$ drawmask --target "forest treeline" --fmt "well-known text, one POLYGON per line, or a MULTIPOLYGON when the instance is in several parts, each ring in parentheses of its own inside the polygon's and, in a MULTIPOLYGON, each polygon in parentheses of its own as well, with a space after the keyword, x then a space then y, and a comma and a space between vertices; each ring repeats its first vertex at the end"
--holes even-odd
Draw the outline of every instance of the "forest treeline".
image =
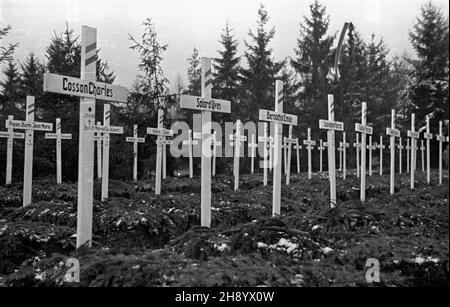
MULTIPOLYGON (((327 94, 335 94, 335 120, 343 121, 347 131, 347 140, 354 141, 354 122, 360 122, 362 101, 368 102, 368 122, 373 126, 375 136, 382 135, 390 124, 390 109, 396 109, 398 116, 397 124, 405 133, 410 125, 410 113, 416 113, 416 128, 424 126, 426 115, 432 115, 431 132, 437 133, 439 119, 444 121, 448 131, 449 35, 449 20, 438 6, 430 2, 424 3, 408 34, 415 56, 392 55, 385 40, 374 33, 367 42, 358 30, 358 25, 351 23, 346 33, 339 61, 339 78, 335 78, 334 65, 338 33, 329 33, 330 17, 326 9, 318 0, 310 4, 308 13, 299 20, 298 36, 293 56, 278 60, 274 58, 271 43, 277 33, 264 6, 260 5, 256 15, 256 27, 249 30, 248 36, 243 42, 236 40, 232 26, 227 22, 219 38, 221 48, 214 57, 213 97, 230 100, 232 104, 232 113, 218 117, 217 121, 258 121, 258 109, 274 109, 274 79, 281 79, 284 83, 284 112, 297 115, 299 124, 294 130, 294 137, 305 138, 307 127, 312 127, 312 137, 325 139, 326 133, 318 129, 318 121, 327 116, 327 94), (244 44, 245 52, 239 55, 238 44, 244 44)), ((4 77, 0 85, 0 121, 2 128, 8 115, 24 120, 25 96, 30 95, 36 96, 36 121, 54 122, 56 117, 61 118, 63 133, 72 133, 75 141, 63 141, 63 179, 75 181, 77 177, 78 146, 79 98, 43 92, 43 73, 47 71, 80 78, 81 40, 68 23, 64 33, 54 33, 45 49, 43 60, 31 53, 23 60, 16 60, 13 53, 20 43, 0 46, 0 63, 4 77)), ((156 126, 157 108, 165 108, 165 123, 168 128, 174 120, 192 120, 192 112, 178 109, 178 94, 200 95, 200 51, 194 48, 188 60, 188 81, 186 86, 179 76, 171 86, 161 66, 165 52, 170 46, 159 41, 153 21, 148 19, 143 22, 143 33, 139 38, 129 34, 130 47, 139 57, 138 75, 130 91, 128 103, 112 104, 111 125, 124 126, 124 136, 111 136, 110 178, 130 179, 132 171, 132 145, 125 142, 125 136, 131 136, 133 124, 139 124, 139 134, 144 136, 146 127, 156 126)), ((43 133, 35 133, 34 176, 53 176, 55 167, 55 140, 46 140, 43 133)), ((151 136, 147 136, 147 142, 139 146, 139 177, 148 177, 154 168, 155 145, 151 136)), ((116 77, 111 64, 101 58, 101 53, 98 49, 97 80, 113 84, 116 77)), ((13 177, 21 177, 23 169, 23 142, 15 141, 13 177)), ((0 44, 12 29, 7 25, 0 25, 0 44)), ((102 121, 104 101, 98 101, 96 109, 97 120, 102 121)), ((228 171, 228 159, 220 159, 217 170, 228 171)), ((6 150, 0 149, 0 170, 5 167, 6 150)), ((169 158, 169 172, 183 163, 169 158)), ((0 147, 6 149, 6 139, 0 139, 0 147)), ((4 171, 0 171, 0 181, 4 180, 4 171)))

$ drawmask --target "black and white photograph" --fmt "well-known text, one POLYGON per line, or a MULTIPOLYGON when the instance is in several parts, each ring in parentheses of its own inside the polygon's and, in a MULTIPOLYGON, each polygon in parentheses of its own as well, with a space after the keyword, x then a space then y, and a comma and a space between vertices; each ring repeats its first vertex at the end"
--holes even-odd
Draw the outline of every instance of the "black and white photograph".
POLYGON ((300 288, 414 288, 449 287, 449 2, 444 0, 0 0, 0 288, 76 288, 95 287, 148 288, 152 299, 160 298, 167 303, 206 305, 246 303, 269 304, 302 297, 300 288))

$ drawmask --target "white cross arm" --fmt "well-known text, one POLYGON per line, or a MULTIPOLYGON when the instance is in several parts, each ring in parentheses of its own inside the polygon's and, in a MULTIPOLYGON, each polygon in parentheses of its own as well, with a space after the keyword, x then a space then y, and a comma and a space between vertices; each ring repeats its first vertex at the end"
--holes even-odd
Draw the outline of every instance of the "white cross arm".
POLYGON ((173 130, 170 130, 162 128, 147 128, 147 134, 153 135, 164 136, 173 136, 174 133, 173 130))
POLYGON ((16 120, 6 120, 6 128, 21 129, 30 130, 51 131, 53 130, 53 125, 52 123, 38 122, 31 122, 16 120))
POLYGON ((126 87, 103 83, 99 82, 80 79, 72 77, 48 73, 44 73, 44 91, 56 93, 90 98, 121 102, 127 102, 128 91, 126 87))
POLYGON ((259 112, 259 120, 264 121, 275 122, 290 125, 296 126, 298 121, 298 120, 297 116, 289 114, 271 111, 269 110, 260 109, 259 112))
POLYGON ((425 139, 429 139, 432 140, 433 139, 433 135, 430 133, 424 133, 424 137, 425 139))
POLYGON ((24 137, 24 133, 14 132, 10 133, 10 132, 1 131, 0 133, 0 137, 5 138, 14 138, 23 139, 24 137))
POLYGON ((319 128, 321 129, 332 130, 343 131, 344 129, 344 124, 343 122, 324 120, 319 120, 319 128))
POLYGON ((314 146, 316 145, 316 141, 314 141, 304 140, 303 143, 305 145, 314 146))
POLYGON ((343 147, 349 148, 347 147, 349 147, 349 143, 344 143, 340 142, 340 146, 343 147))
POLYGON ((184 95, 180 95, 180 107, 194 110, 203 111, 207 111, 225 113, 231 113, 231 102, 226 100, 216 99, 212 98, 208 100, 198 96, 184 95))
POLYGON ((136 137, 138 138, 130 137, 126 137, 126 142, 130 142, 145 143, 145 138, 136 137))
POLYGON ((292 138, 284 137, 284 142, 290 143, 293 144, 297 144, 297 139, 292 138))
POLYGON ((416 138, 417 140, 420 136, 420 133, 415 131, 409 130, 407 132, 407 136, 411 138, 416 138))
MULTIPOLYGON (((243 142, 247 141, 247 137, 245 136, 240 135, 238 138, 239 141, 243 142)), ((233 134, 229 135, 229 139, 230 141, 234 141, 235 140, 235 136, 236 135, 233 134)))
POLYGON ((373 132, 373 128, 369 126, 363 125, 359 123, 355 123, 355 131, 358 132, 367 134, 372 135, 373 132))
POLYGON ((164 145, 172 145, 172 140, 159 140, 161 141, 156 141, 157 144, 164 145))
POLYGON ((70 134, 60 134, 60 135, 56 133, 46 133, 45 136, 46 139, 58 139, 58 137, 59 135, 61 139, 72 139, 72 135, 70 134))
POLYGON ((191 141, 187 140, 183 140, 182 143, 184 145, 198 145, 198 141, 194 140, 191 141))
POLYGON ((102 133, 117 134, 123 134, 123 127, 109 126, 99 126, 95 125, 94 127, 94 131, 98 133, 102 133))
POLYGON ((446 141, 446 137, 445 136, 437 135, 436 136, 436 140, 440 142, 445 142, 446 141))
POLYGON ((391 128, 386 128, 386 134, 390 136, 399 137, 400 137, 400 130, 391 128))

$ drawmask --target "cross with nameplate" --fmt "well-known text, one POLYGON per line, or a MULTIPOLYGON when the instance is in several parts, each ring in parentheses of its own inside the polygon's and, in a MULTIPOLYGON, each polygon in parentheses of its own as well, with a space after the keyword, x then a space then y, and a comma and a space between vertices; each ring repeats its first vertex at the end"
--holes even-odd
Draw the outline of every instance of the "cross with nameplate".
POLYGON ((407 144, 405 148, 407 153, 407 164, 406 171, 409 171, 410 169, 410 151, 411 147, 410 144, 410 140, 411 139, 407 138, 407 144))
POLYGON ((145 143, 145 137, 143 138, 138 137, 138 127, 137 125, 133 125, 133 137, 126 137, 126 142, 134 143, 133 144, 133 180, 137 182, 137 176, 138 170, 137 172, 138 166, 138 143, 145 143))
POLYGON ((286 124, 289 125, 297 125, 297 116, 289 114, 283 113, 283 82, 279 80, 276 80, 275 85, 275 111, 259 109, 259 120, 265 121, 274 122, 274 155, 273 160, 274 164, 273 179, 273 203, 272 216, 279 216, 281 213, 281 181, 282 147, 282 125, 286 124))
POLYGON ((386 147, 383 143, 383 137, 384 136, 380 135, 379 140, 379 145, 378 143, 377 147, 380 151, 379 150, 380 155, 379 162, 380 162, 379 169, 379 174, 382 175, 383 175, 383 149, 387 148, 386 147))
POLYGON ((231 113, 231 105, 230 101, 216 99, 211 97, 212 83, 211 58, 202 58, 201 61, 202 68, 201 75, 201 97, 186 95, 180 95, 180 107, 201 111, 202 133, 202 145, 201 168, 201 226, 207 227, 211 227, 211 158, 212 154, 211 149, 211 133, 212 129, 211 118, 211 112, 231 113))
POLYGON ((236 134, 228 136, 230 137, 230 141, 232 141, 232 146, 234 146, 234 163, 233 167, 234 181, 234 190, 238 190, 239 188, 239 171, 241 151, 241 142, 243 142, 247 141, 247 138, 243 135, 241 135, 242 125, 241 121, 237 119, 236 124, 236 128, 235 133, 236 134))
POLYGON ((250 171, 252 175, 254 172, 254 160, 256 156, 256 148, 258 147, 258 143, 256 143, 255 136, 255 134, 252 134, 251 137, 251 142, 248 143, 248 147, 250 150, 249 149, 250 154, 251 164, 251 169, 250 171))
POLYGON ((415 115, 413 112, 411 115, 411 130, 407 130, 407 135, 411 140, 411 155, 410 176, 410 188, 414 190, 415 178, 416 158, 416 141, 419 137, 419 132, 415 131, 415 115))
POLYGON ((147 134, 154 135, 158 136, 156 142, 157 147, 156 158, 155 182, 155 192, 156 196, 161 194, 162 163, 162 157, 163 153, 162 152, 163 146, 167 144, 165 138, 168 136, 173 136, 173 131, 163 128, 164 113, 162 109, 158 109, 157 118, 157 128, 147 127, 147 134))
POLYGON ((355 123, 355 131, 361 133, 361 174, 360 179, 361 177, 360 198, 361 202, 365 203, 366 187, 366 134, 372 135, 373 131, 373 128, 367 125, 367 103, 362 101, 361 123, 355 123))
POLYGON ((367 148, 369 151, 369 176, 372 176, 372 151, 376 149, 376 143, 374 144, 372 144, 372 136, 369 136, 369 146, 368 144, 367 148))
POLYGON ((430 142, 433 138, 433 136, 430 132, 430 117, 428 114, 426 117, 426 133, 424 133, 424 138, 426 139, 426 143, 427 161, 427 185, 431 184, 430 183, 430 142))
MULTIPOLYGON (((24 133, 16 132, 14 132, 13 128, 8 128, 7 131, 0 131, 0 138, 7 138, 7 149, 6 170, 6 185, 12 184, 11 183, 12 177, 13 155, 13 149, 14 139, 24 139, 25 137, 24 133)), ((14 118, 11 114, 9 117, 8 115, 8 120, 14 120, 14 118)))
POLYGON ((390 190, 390 195, 394 194, 395 190, 395 139, 397 136, 401 140, 400 136, 400 132, 396 127, 396 122, 395 109, 391 109, 391 126, 390 128, 386 128, 386 134, 390 136, 390 190))
POLYGON ((330 185, 330 207, 333 208, 336 206, 337 199, 336 194, 336 178, 335 155, 335 131, 344 131, 344 123, 335 121, 334 116, 334 96, 330 94, 328 96, 328 120, 319 120, 319 128, 328 130, 327 131, 328 161, 328 169, 330 185))
POLYGON ((101 201, 108 199, 109 183, 109 160, 110 138, 110 134, 123 134, 123 127, 110 126, 110 119, 111 115, 110 104, 104 104, 104 109, 103 126, 94 126, 94 131, 98 132, 103 134, 102 141, 103 141, 102 160, 103 165, 102 166, 102 182, 101 201))
POLYGON ((45 136, 46 139, 56 139, 56 157, 57 183, 60 184, 62 183, 62 166, 61 151, 61 147, 62 139, 64 139, 68 140, 72 139, 72 135, 70 134, 62 134, 61 131, 61 120, 60 118, 56 118, 56 133, 46 133, 45 136))
POLYGON ((286 143, 288 147, 287 152, 287 161, 286 165, 287 169, 286 178, 286 185, 288 185, 290 184, 291 164, 291 158, 292 154, 291 149, 292 151, 292 145, 296 145, 298 141, 298 139, 294 139, 292 136, 293 132, 293 126, 289 126, 289 133, 287 138, 285 137, 284 139, 285 145, 286 143))
MULTIPOLYGON (((102 141, 103 137, 102 133, 94 133, 94 142, 98 143, 97 144, 97 177, 100 178, 102 177, 102 141)), ((96 122, 97 126, 101 126, 101 122, 99 121, 96 122)))
POLYGON ((443 142, 447 141, 445 140, 447 139, 443 136, 442 125, 442 121, 439 121, 439 135, 436 135, 436 138, 439 143, 439 185, 442 185, 442 175, 443 177, 442 168, 442 158, 443 142))
POLYGON ((307 145, 308 157, 308 179, 311 179, 312 177, 312 157, 311 153, 316 143, 314 140, 311 140, 311 128, 308 128, 307 131, 307 140, 304 140, 302 144, 307 145))
POLYGON ((319 172, 322 173, 323 169, 323 152, 325 149, 324 145, 322 140, 319 140, 319 145, 317 149, 319 150, 319 172))
POLYGON ((268 123, 264 121, 263 126, 263 131, 264 135, 258 137, 258 142, 262 142, 263 144, 263 185, 266 186, 268 181, 268 177, 269 159, 269 148, 270 144, 269 131, 268 132, 269 127, 268 123))
POLYGON ((402 143, 402 137, 399 138, 399 143, 398 147, 399 151, 399 174, 402 174, 402 151, 404 148, 404 147, 402 143))
POLYGON ((192 131, 190 128, 188 131, 188 140, 184 140, 183 139, 182 144, 188 146, 189 164, 189 177, 192 178, 193 178, 193 145, 198 145, 198 141, 192 139, 192 131))
POLYGON ((358 179, 360 176, 360 159, 361 145, 359 142, 359 134, 357 133, 355 133, 355 141, 353 144, 354 149, 355 147, 356 155, 356 175, 358 179))
POLYGON ((421 166, 422 172, 425 172, 425 156, 424 152, 425 152, 424 140, 421 140, 421 144, 420 148, 421 152, 421 166))
POLYGON ((341 145, 342 149, 343 161, 343 173, 342 171, 343 180, 346 180, 346 175, 347 171, 346 164, 346 150, 349 146, 350 144, 346 142, 346 134, 347 133, 343 132, 343 140, 340 145, 341 145))
POLYGON ((36 122, 34 121, 35 113, 35 96, 26 96, 26 120, 24 121, 10 119, 6 120, 6 125, 4 126, 8 129, 21 129, 25 130, 25 138, 24 161, 23 195, 23 207, 27 206, 31 204, 32 194, 32 182, 33 160, 34 131, 53 131, 53 123, 36 122))

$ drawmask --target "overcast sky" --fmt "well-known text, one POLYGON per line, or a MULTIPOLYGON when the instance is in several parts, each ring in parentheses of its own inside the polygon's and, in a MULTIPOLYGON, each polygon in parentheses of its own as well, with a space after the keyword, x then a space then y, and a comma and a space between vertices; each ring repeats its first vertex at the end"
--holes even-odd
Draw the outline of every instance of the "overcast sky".
MULTIPOLYGON (((13 28, 5 42, 18 42, 20 46, 15 55, 18 59, 22 59, 32 51, 42 60, 44 56, 44 50, 55 30, 58 33, 64 30, 66 20, 79 36, 82 24, 96 27, 98 31, 98 46, 101 50, 100 57, 109 61, 111 67, 117 75, 116 84, 130 86, 136 78, 138 58, 137 53, 129 49, 128 33, 140 38, 143 31, 142 21, 148 17, 153 19, 161 43, 167 43, 169 48, 164 55, 163 67, 166 75, 173 84, 179 73, 186 83, 187 73, 187 59, 192 53, 194 47, 198 48, 201 56, 215 57, 221 47, 218 41, 227 20, 230 24, 239 43, 239 53, 243 54, 245 48, 243 40, 248 38, 248 31, 256 27, 257 10, 260 3, 265 4, 270 17, 270 26, 275 26, 276 34, 271 46, 277 60, 293 55, 299 32, 299 23, 303 21, 303 15, 309 15, 310 0, 141 0, 0 0, 0 26, 10 24, 13 28)), ((413 54, 408 38, 408 32, 419 13, 420 6, 426 2, 423 0, 321 0, 331 18, 330 35, 340 31, 345 21, 351 21, 367 41, 372 33, 384 37, 391 50, 391 55, 413 54)), ((448 17, 449 5, 447 0, 433 0, 440 7, 448 17)))

